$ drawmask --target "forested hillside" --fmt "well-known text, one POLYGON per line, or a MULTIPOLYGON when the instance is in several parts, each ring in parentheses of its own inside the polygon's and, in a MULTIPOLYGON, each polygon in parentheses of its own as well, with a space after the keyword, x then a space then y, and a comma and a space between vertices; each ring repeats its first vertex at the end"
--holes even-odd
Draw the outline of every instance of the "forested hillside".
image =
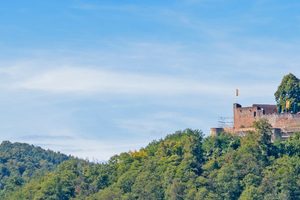
POLYGON ((217 137, 204 137, 201 131, 187 129, 168 136, 159 141, 153 141, 146 147, 134 152, 129 151, 112 157, 107 163, 95 164, 80 160, 71 159, 60 164, 57 169, 40 178, 35 178, 28 182, 21 183, 15 180, 9 181, 10 192, 2 199, 57 199, 61 200, 74 199, 100 200, 117 199, 164 199, 181 200, 185 199, 223 200, 248 199, 267 200, 300 199, 300 183, 299 179, 300 167, 300 133, 296 133, 286 141, 277 141, 271 142, 271 126, 264 120, 254 123, 255 131, 250 131, 242 138, 225 133, 217 137))
POLYGON ((15 185, 23 185, 28 182, 32 179, 37 179, 52 171, 56 169, 58 165, 64 161, 68 160, 70 157, 60 153, 56 153, 50 150, 45 150, 39 147, 23 143, 12 143, 8 141, 3 141, 0 146, 0 190, 1 188, 0 196, 2 198, 10 192, 15 185))

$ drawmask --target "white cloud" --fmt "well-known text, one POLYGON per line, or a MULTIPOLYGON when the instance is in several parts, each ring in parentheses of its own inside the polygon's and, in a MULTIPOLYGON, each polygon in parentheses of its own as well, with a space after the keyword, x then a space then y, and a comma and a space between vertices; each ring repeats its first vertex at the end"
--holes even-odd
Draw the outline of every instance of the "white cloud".
POLYGON ((120 94, 137 95, 135 94, 148 95, 159 95, 163 96, 167 95, 198 94, 227 94, 233 88, 223 84, 213 83, 206 81, 201 82, 196 80, 190 80, 186 77, 175 77, 152 74, 153 75, 146 75, 121 72, 112 72, 94 69, 76 68, 66 67, 48 71, 43 74, 29 78, 30 79, 13 84, 13 88, 20 89, 27 89, 44 91, 54 93, 97 93, 120 94))

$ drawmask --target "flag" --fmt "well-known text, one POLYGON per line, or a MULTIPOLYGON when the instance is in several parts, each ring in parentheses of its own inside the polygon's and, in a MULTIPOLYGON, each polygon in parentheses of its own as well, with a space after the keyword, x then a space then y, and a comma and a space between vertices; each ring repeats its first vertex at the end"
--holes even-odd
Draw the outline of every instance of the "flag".
POLYGON ((239 96, 239 89, 236 89, 236 96, 239 96))
POLYGON ((286 108, 288 109, 290 105, 290 101, 286 101, 286 108))

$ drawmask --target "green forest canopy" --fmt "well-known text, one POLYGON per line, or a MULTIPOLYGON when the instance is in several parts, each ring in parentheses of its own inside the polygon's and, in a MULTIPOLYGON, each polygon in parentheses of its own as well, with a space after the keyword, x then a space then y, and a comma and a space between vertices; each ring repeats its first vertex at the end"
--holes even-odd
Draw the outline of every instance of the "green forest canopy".
POLYGON ((277 140, 271 144, 270 139, 271 132, 266 121, 262 120, 255 124, 256 131, 248 131, 244 138, 224 133, 217 137, 204 137, 201 131, 188 129, 174 133, 158 141, 154 141, 138 151, 126 152, 111 157, 107 163, 95 164, 82 160, 70 159, 61 163, 55 170, 41 177, 33 178, 29 181, 21 181, 19 177, 15 176, 8 181, 1 193, 1 199, 33 199, 38 200, 47 199, 74 200, 85 199, 89 200, 108 199, 172 199, 183 200, 196 199, 238 200, 255 199, 259 200, 276 199, 300 199, 300 183, 299 179, 300 167, 300 133, 296 133, 286 141, 277 140))
POLYGON ((6 183, 12 180, 18 180, 22 184, 28 182, 33 178, 39 178, 43 176, 47 173, 52 171, 56 169, 59 164, 67 160, 72 157, 59 153, 60 152, 56 153, 50 150, 45 150, 39 147, 23 143, 12 143, 8 141, 3 141, 0 146, 0 190, 4 190, 6 183))

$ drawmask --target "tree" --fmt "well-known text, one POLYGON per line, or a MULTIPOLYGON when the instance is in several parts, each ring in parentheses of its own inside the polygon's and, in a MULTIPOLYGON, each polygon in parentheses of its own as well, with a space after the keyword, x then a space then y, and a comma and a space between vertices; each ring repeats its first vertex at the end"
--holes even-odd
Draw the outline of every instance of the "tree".
POLYGON ((270 156, 271 141, 272 133, 271 128, 272 128, 271 124, 269 124, 267 119, 266 119, 263 118, 258 121, 254 121, 253 124, 254 129, 255 127, 256 132, 259 136, 259 144, 260 144, 259 148, 261 149, 262 153, 262 155, 266 156, 270 156))
POLYGON ((279 104, 284 110, 286 107, 286 101, 290 101, 290 105, 288 109, 289 111, 293 110, 294 106, 295 105, 296 105, 296 109, 297 111, 300 107, 300 80, 294 75, 290 73, 290 74, 287 75, 283 77, 282 81, 274 95, 275 95, 275 99, 279 107, 279 104))
POLYGON ((288 140, 284 141, 284 147, 285 153, 289 154, 291 156, 295 155, 300 156, 300 132, 295 132, 293 135, 288 138, 288 140))
POLYGON ((266 144, 270 143, 271 141, 271 136, 272 132, 271 130, 272 126, 269 122, 268 124, 268 120, 264 118, 263 118, 258 121, 254 121, 253 124, 254 129, 255 127, 256 133, 257 133, 261 136, 260 141, 261 139, 261 143, 266 144))

